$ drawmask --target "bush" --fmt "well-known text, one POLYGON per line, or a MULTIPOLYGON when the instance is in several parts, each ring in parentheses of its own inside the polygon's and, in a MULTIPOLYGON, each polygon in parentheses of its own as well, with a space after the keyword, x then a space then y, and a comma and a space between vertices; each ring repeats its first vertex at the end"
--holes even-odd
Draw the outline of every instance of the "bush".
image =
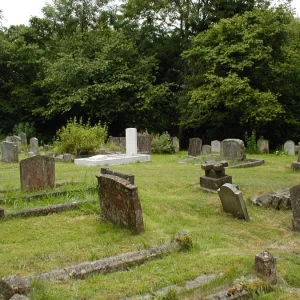
POLYGON ((23 132, 24 133, 26 133, 27 138, 29 141, 32 137, 36 137, 36 131, 35 127, 34 122, 23 122, 16 124, 13 128, 13 133, 14 135, 18 135, 23 132))
POLYGON ((87 154, 95 152, 103 145, 107 135, 107 128, 104 124, 102 127, 100 123, 94 126, 91 126, 89 121, 85 124, 83 123, 82 118, 77 122, 76 116, 72 121, 72 119, 67 122, 67 125, 58 130, 56 134, 57 135, 57 139, 54 144, 55 144, 55 150, 59 153, 70 153, 76 155, 87 154))
POLYGON ((256 140, 256 131, 254 130, 252 130, 251 136, 248 136, 247 131, 244 136, 245 137, 246 147, 247 153, 252 154, 258 154, 259 152, 259 151, 256 140))
POLYGON ((159 134, 155 135, 152 135, 151 150, 152 153, 165 154, 170 154, 175 153, 175 151, 172 140, 170 136, 167 132, 164 133, 160 135, 159 134))

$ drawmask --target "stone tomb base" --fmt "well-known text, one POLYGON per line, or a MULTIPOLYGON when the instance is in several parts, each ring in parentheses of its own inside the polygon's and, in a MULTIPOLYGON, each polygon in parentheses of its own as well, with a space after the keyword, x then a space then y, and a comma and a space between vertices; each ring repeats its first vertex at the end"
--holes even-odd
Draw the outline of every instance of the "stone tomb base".
POLYGON ((228 175, 225 176, 220 178, 213 178, 205 176, 200 177, 200 188, 208 191, 217 193, 217 191, 223 184, 228 183, 232 183, 232 176, 228 175))
POLYGON ((300 170, 300 162, 293 162, 291 166, 292 169, 298 171, 300 170))
POLYGON ((150 161, 150 155, 142 154, 138 154, 133 156, 129 156, 124 154, 118 154, 114 155, 110 154, 112 155, 98 155, 86 158, 83 158, 75 159, 74 162, 76 165, 91 166, 98 166, 113 165, 117 165, 133 163, 138 162, 145 162, 150 161))

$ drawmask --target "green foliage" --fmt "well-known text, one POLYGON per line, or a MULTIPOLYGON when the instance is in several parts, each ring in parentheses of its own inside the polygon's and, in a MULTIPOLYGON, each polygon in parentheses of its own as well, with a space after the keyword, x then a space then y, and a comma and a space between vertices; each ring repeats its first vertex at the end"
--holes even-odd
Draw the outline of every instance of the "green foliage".
POLYGON ((151 149, 152 153, 165 154, 170 154, 175 153, 175 150, 172 141, 171 136, 166 132, 162 134, 161 135, 157 134, 152 135, 151 149))
POLYGON ((15 125, 14 124, 13 130, 13 134, 18 135, 20 133, 26 133, 27 137, 27 139, 29 139, 36 136, 36 131, 34 122, 22 122, 15 125))
POLYGON ((250 136, 249 136, 247 132, 246 132, 244 136, 246 144, 246 147, 247 153, 251 154, 255 154, 259 153, 259 151, 256 140, 256 131, 254 130, 252 130, 252 132, 250 136))
POLYGON ((167 293, 165 295, 156 297, 153 299, 158 300, 178 300, 180 299, 178 293, 173 289, 169 289, 167 293))
POLYGON ((92 126, 88 122, 84 125, 82 118, 77 122, 76 116, 74 119, 68 121, 67 125, 58 130, 57 135, 57 141, 55 141, 55 150, 61 153, 69 153, 77 155, 91 153, 96 151, 103 145, 107 135, 107 128, 104 124, 102 127, 100 123, 96 125, 92 126))

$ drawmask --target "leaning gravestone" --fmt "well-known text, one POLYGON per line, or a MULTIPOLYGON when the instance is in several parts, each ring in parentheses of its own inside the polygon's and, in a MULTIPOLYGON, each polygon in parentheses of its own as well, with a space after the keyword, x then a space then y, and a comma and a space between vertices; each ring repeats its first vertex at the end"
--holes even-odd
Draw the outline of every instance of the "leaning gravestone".
POLYGON ((207 145, 203 145, 202 148, 202 155, 210 155, 212 151, 211 150, 211 146, 207 145))
POLYGON ((220 152, 220 149, 221 145, 220 141, 216 140, 212 141, 211 142, 211 151, 214 152, 220 152))
POLYGON ((180 148, 180 146, 179 139, 176 137, 172 137, 172 144, 174 148, 175 153, 176 152, 179 152, 180 148))
POLYGON ((39 153, 39 146, 38 139, 34 137, 30 139, 30 152, 31 152, 36 155, 37 154, 39 153))
POLYGON ((285 153, 287 153, 289 155, 295 155, 295 143, 293 141, 289 140, 285 142, 284 145, 284 149, 285 153))
POLYGON ((264 139, 260 139, 257 141, 257 145, 260 153, 269 153, 269 141, 264 139))
POLYGON ((228 183, 223 184, 218 191, 219 196, 222 203, 223 208, 224 212, 232 215, 235 217, 242 219, 249 220, 249 218, 246 206, 241 191, 237 189, 235 185, 228 183))
POLYGON ((32 157, 25 159, 20 162, 20 169, 21 189, 26 191, 30 191, 38 189, 41 189, 49 187, 54 187, 55 183, 55 162, 54 158, 40 155, 37 155, 32 157))
POLYGON ((202 144, 202 140, 198 138, 190 138, 189 141, 188 156, 200 156, 201 152, 202 144))
POLYGON ((220 156, 228 158, 231 158, 239 160, 245 160, 246 158, 244 142, 242 140, 238 139, 226 139, 221 142, 221 147, 220 156))
POLYGON ((137 187, 126 180, 117 176, 105 174, 97 174, 98 184, 98 188, 100 203, 101 213, 104 219, 108 220, 115 224, 123 226, 128 229, 134 231, 138 233, 144 231, 144 228, 142 212, 140 201, 138 194, 137 187))
POLYGON ((1 147, 2 161, 5 162, 10 163, 19 162, 18 153, 18 148, 16 144, 12 142, 9 142, 5 141, 1 143, 1 147))
MULTIPOLYGON (((297 161, 292 163, 291 168, 294 170, 298 170, 296 171, 300 170, 300 151, 298 151, 297 161)), ((300 143, 299 142, 298 147, 300 147, 300 143)))
POLYGON ((21 138, 18 136, 8 136, 7 138, 6 136, 6 141, 11 142, 13 142, 18 148, 18 150, 20 153, 22 148, 21 143, 21 138))
POLYGON ((293 226, 295 231, 300 231, 300 185, 296 185, 290 189, 290 197, 293 215, 293 226))

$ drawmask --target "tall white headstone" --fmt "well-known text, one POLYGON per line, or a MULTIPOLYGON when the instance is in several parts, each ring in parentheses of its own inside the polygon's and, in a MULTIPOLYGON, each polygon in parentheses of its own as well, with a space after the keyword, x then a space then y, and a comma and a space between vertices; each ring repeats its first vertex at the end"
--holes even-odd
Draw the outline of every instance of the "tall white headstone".
POLYGON ((126 131, 126 155, 129 156, 136 156, 137 154, 137 129, 135 128, 127 128, 126 131))

